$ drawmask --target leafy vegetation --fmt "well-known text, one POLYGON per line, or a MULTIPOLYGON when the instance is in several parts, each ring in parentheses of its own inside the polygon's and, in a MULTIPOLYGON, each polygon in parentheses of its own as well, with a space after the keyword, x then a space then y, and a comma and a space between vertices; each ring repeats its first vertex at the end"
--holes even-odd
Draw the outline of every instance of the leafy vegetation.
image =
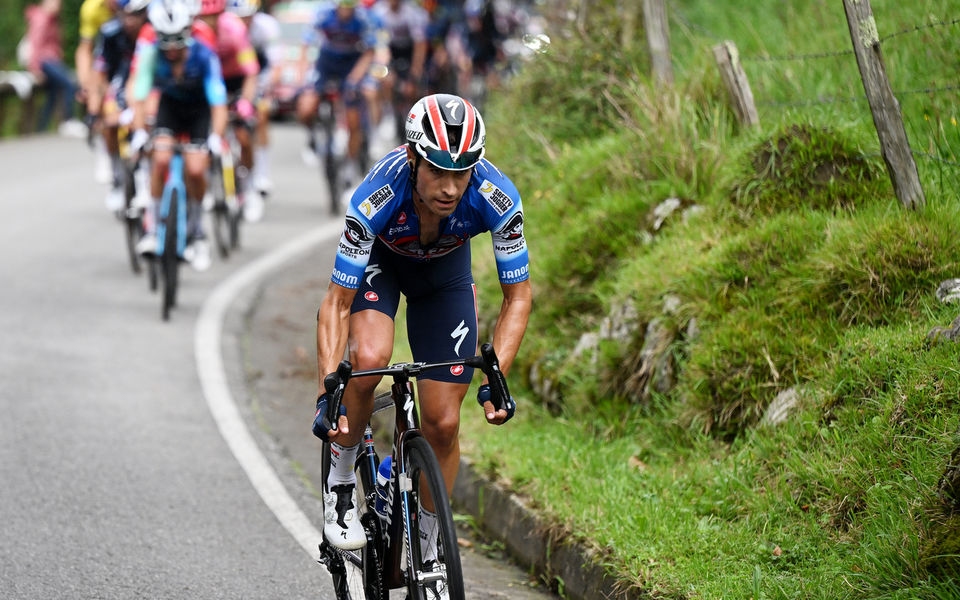
MULTIPOLYGON (((743 4, 725 0, 680 0, 668 3, 676 84, 660 90, 649 76, 642 34, 623 36, 617 1, 593 1, 583 28, 566 23, 550 33, 554 43, 501 91, 486 112, 490 158, 506 168, 523 194, 536 309, 510 380, 522 405, 515 423, 495 429, 482 425, 468 406, 464 413, 468 453, 492 474, 507 479, 556 525, 598 546, 613 573, 656 598, 954 598, 960 596, 960 523, 946 478, 960 439, 960 353, 953 343, 927 344, 926 333, 955 319, 959 309, 939 303, 933 294, 941 280, 960 276, 960 134, 954 81, 959 53, 955 8, 946 0, 872 1, 892 86, 897 90, 928 202, 922 210, 906 211, 893 194, 863 93, 841 5, 825 0, 743 4), (737 42, 760 109, 761 126, 750 131, 736 125, 710 56, 709 46, 724 38, 737 42), (795 399, 786 421, 774 426, 763 420, 778 397, 795 399)), ((497 284, 488 250, 475 255, 483 324, 490 329, 499 309, 497 284)))

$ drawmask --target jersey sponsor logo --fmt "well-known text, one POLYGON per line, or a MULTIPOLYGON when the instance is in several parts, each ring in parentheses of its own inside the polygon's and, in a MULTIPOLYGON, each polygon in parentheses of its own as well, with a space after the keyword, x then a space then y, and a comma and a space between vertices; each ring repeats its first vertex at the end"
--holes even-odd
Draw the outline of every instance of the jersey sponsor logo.
POLYGON ((502 241, 514 241, 522 238, 523 234, 523 220, 524 222, 522 211, 519 211, 514 215, 496 232, 502 241))
POLYGON ((411 230, 411 226, 402 226, 398 227, 392 227, 388 228, 387 232, 387 236, 390 237, 400 234, 405 233, 411 230))
POLYGON ((524 266, 516 269, 508 270, 500 270, 500 279, 503 281, 517 280, 527 275, 528 271, 528 265, 524 265, 524 266))
POLYGON ((488 180, 485 180, 479 189, 481 194, 500 216, 506 214, 514 205, 513 200, 496 186, 488 180))
POLYGON ((518 253, 526 248, 525 240, 522 240, 513 244, 509 245, 494 244, 494 248, 495 252, 502 254, 509 254, 518 253))
POLYGON ((466 338, 469 333, 469 327, 465 326, 465 321, 461 320, 458 326, 451 332, 450 337, 458 340, 455 346, 455 352, 459 357, 460 346, 466 338))
POLYGON ((373 291, 368 291, 364 296, 366 300, 367 300, 371 302, 376 302, 379 300, 379 296, 373 291))
POLYGON ((457 365, 450 368, 450 370, 451 374, 455 376, 460 376, 464 371, 464 367, 461 365, 457 365))
POLYGON ((403 225, 405 224, 407 220, 407 216, 405 212, 406 211, 402 211, 396 221, 398 225, 403 225))
POLYGON ((345 220, 345 227, 343 235, 343 239, 348 243, 356 248, 360 248, 372 241, 372 236, 367 231, 363 224, 356 218, 352 216, 347 216, 345 220))
POLYGON ((334 281, 348 288, 355 288, 359 286, 359 278, 355 275, 349 275, 338 270, 335 267, 332 274, 334 281))
POLYGON ((395 197, 392 189, 389 185, 385 185, 374 192, 363 201, 359 206, 367 218, 370 218, 382 209, 388 201, 395 197))
POLYGON ((374 277, 382 273, 382 270, 377 263, 369 264, 365 269, 365 273, 369 275, 366 278, 366 283, 372 287, 372 281, 374 277))

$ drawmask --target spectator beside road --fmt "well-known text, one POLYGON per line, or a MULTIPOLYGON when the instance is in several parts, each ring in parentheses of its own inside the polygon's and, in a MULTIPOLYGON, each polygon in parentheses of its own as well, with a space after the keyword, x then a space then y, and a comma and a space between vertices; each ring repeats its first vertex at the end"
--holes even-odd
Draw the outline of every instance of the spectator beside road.
POLYGON ((25 11, 27 27, 27 37, 30 49, 28 68, 45 89, 46 97, 37 125, 37 131, 45 131, 49 126, 58 97, 62 104, 62 118, 73 123, 76 87, 67 68, 64 63, 59 18, 61 7, 61 0, 43 0, 40 4, 28 6, 25 11))

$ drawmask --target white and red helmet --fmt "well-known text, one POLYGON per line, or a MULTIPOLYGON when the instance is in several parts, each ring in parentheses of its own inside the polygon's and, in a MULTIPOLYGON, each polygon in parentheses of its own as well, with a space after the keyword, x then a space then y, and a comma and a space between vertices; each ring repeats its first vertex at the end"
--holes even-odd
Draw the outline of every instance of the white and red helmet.
POLYGON ((466 170, 477 164, 484 157, 485 127, 479 111, 463 98, 449 94, 434 94, 425 97, 416 102, 408 114, 405 127, 406 140, 409 146, 420 156, 440 169, 459 171, 466 170))

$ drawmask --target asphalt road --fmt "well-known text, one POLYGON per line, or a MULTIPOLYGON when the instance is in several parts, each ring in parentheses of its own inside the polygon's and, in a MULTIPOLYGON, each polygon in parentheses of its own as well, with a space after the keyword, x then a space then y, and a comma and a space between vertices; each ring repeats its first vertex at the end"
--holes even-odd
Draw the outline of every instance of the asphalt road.
MULTIPOLYGON (((339 225, 329 222, 319 174, 300 163, 301 132, 278 127, 274 140, 274 179, 277 186, 263 222, 244 229, 244 250, 202 274, 183 268, 178 309, 167 324, 160 321, 160 299, 127 267, 121 225, 103 208, 104 187, 93 181, 92 157, 81 141, 50 136, 0 142, 0 257, 0 498, 0 598, 332 598, 327 574, 308 552, 310 527, 300 528, 299 539, 262 490, 250 483, 258 477, 240 463, 209 390, 219 374, 204 371, 202 355, 222 354, 225 387, 236 400, 240 414, 272 473, 288 492, 296 511, 310 523, 321 524, 319 504, 310 487, 310 447, 303 441, 306 428, 276 425, 310 409, 308 399, 292 399, 290 389, 264 403, 255 385, 284 378, 292 363, 277 367, 265 359, 311 336, 311 319, 296 315, 264 332, 257 329, 290 305, 262 304, 269 288, 257 287, 256 262, 283 244, 317 231, 337 232, 339 225), (223 329, 205 317, 215 296, 224 304, 223 329), (210 353, 198 351, 203 331, 223 334, 210 353), (280 335, 268 344, 263 335, 280 335)), ((296 302, 318 306, 337 237, 325 234, 296 258, 293 281, 285 284, 303 292, 296 302)), ((470 598, 519 597, 525 574, 496 560, 483 568, 470 598)), ((481 555, 467 551, 464 558, 468 571, 481 555)), ((313 348, 306 345, 307 363, 311 369, 313 348)))

